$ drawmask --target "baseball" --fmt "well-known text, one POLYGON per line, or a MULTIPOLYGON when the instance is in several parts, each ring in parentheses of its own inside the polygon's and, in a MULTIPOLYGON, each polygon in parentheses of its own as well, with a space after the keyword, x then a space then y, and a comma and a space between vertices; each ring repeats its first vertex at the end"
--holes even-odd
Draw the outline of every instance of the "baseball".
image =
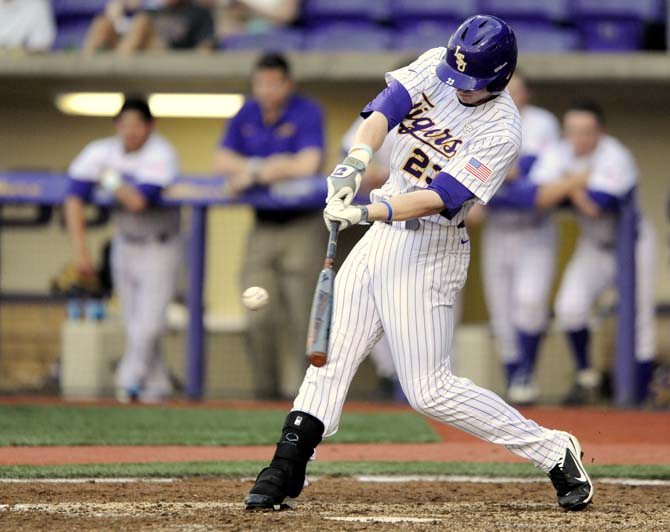
POLYGON ((242 301, 245 307, 250 310, 258 310, 267 304, 269 300, 269 296, 268 291, 261 287, 254 286, 246 289, 242 295, 242 301))

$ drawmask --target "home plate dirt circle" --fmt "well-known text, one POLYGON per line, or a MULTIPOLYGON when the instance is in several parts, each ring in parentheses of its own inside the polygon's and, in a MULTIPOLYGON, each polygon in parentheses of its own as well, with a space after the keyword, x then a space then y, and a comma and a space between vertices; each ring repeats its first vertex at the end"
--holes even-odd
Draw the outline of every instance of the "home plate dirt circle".
POLYGON ((205 478, 177 479, 169 483, 127 481, 119 483, 90 481, 83 483, 28 482, 3 484, 0 493, 0 530, 47 530, 53 532, 129 530, 145 532, 226 531, 359 532, 363 529, 378 532, 431 532, 448 529, 472 532, 507 531, 589 532, 670 530, 670 487, 666 485, 629 485, 596 483, 596 500, 586 512, 566 513, 557 507, 554 491, 549 482, 517 483, 484 483, 437 481, 363 482, 350 478, 323 477, 303 491, 296 510, 283 512, 246 512, 241 501, 252 485, 251 481, 210 477, 205 478))

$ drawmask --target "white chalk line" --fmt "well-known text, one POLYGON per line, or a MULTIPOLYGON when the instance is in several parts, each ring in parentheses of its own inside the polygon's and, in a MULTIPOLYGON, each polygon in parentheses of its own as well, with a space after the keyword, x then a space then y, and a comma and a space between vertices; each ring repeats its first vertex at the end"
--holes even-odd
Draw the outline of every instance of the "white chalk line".
POLYGON ((49 483, 58 484, 73 484, 96 483, 112 484, 121 483, 174 483, 178 479, 170 478, 98 478, 90 477, 92 478, 46 478, 42 479, 38 478, 33 479, 23 478, 0 478, 0 483, 11 484, 49 483))

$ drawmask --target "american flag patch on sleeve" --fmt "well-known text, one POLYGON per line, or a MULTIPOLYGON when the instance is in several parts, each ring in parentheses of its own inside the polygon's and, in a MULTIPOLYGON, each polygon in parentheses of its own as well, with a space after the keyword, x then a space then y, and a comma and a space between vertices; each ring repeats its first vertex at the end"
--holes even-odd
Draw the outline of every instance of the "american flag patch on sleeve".
POLYGON ((465 169, 476 178, 485 184, 492 173, 491 169, 484 164, 479 161, 475 158, 471 158, 465 166, 465 169))

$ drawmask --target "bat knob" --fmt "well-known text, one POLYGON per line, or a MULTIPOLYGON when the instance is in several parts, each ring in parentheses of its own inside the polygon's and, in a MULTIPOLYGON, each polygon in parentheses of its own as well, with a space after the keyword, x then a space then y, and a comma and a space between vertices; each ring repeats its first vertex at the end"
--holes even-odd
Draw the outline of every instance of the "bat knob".
POLYGON ((325 365, 327 360, 327 357, 325 353, 318 352, 314 352, 307 357, 312 366, 321 367, 325 365))

